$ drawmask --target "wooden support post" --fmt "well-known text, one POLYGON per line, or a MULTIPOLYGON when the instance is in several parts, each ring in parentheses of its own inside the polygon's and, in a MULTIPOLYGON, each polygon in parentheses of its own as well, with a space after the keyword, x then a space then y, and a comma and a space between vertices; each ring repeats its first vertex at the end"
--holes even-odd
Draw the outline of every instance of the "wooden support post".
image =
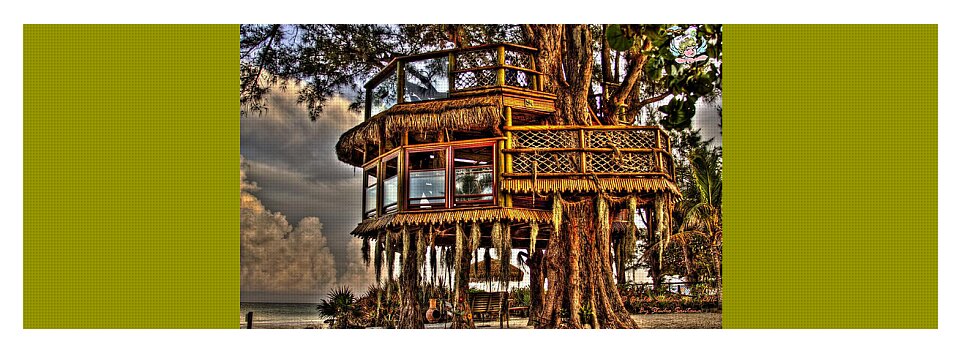
MULTIPOLYGON (((582 173, 586 173, 587 167, 586 152, 580 150, 580 170, 582 173)), ((578 137, 579 139, 579 143, 581 150, 586 148, 586 135, 584 129, 579 129, 578 137)))
MULTIPOLYGON (((543 91, 542 82, 542 77, 540 73, 532 74, 533 80, 531 86, 534 90, 539 91, 543 91)), ((531 57, 531 69, 537 72, 537 67, 535 58, 531 57)))
POLYGON ((497 66, 499 67, 497 70, 497 86, 505 86, 505 68, 503 68, 505 61, 505 46, 498 46, 497 50, 497 66))
POLYGON ((372 101, 373 97, 372 90, 368 88, 367 88, 365 92, 365 120, 367 120, 371 117, 372 109, 372 101))
POLYGON ((456 57, 452 51, 448 55, 448 72, 447 70, 448 78, 448 93, 452 92, 456 90, 456 83, 454 70, 456 70, 456 57))
MULTIPOLYGON (((654 151, 654 154, 656 158, 656 162, 658 170, 662 173, 666 175, 668 173, 664 167, 662 159, 662 153, 654 151)), ((663 142, 661 138, 661 133, 658 129, 655 133, 656 135, 656 145, 658 150, 663 149, 663 142)))
MULTIPOLYGON (((377 161, 376 170, 377 168, 377 185, 375 193, 376 193, 376 214, 378 217, 383 215, 383 202, 384 176, 385 174, 384 163, 381 159, 377 161)), ((381 152, 382 155, 382 149, 381 152)))
MULTIPOLYGON (((398 212, 405 211, 408 201, 407 197, 408 195, 406 190, 407 184, 407 173, 408 173, 406 161, 406 148, 401 147, 397 155, 397 182, 398 182, 396 195, 397 195, 396 211, 398 212)), ((404 131, 402 143, 406 144, 406 133, 404 131)))
MULTIPOLYGON (((497 172, 496 177, 502 181, 497 181, 498 186, 502 183, 503 175, 505 171, 505 155, 503 151, 505 143, 505 140, 499 140, 496 144, 496 152, 494 156, 496 161, 496 170, 497 172)), ((499 206, 506 206, 506 197, 504 193, 499 189, 496 189, 497 197, 497 201, 499 206)))
MULTIPOLYGON (((512 161, 513 157, 512 154, 507 153, 503 155, 504 165, 503 170, 508 173, 512 172, 512 161)), ((513 125, 512 118, 512 107, 504 107, 505 125, 509 127, 513 125)), ((504 143, 504 148, 509 149, 513 148, 513 140, 511 131, 506 131, 505 133, 506 139, 504 143)), ((504 193, 504 206, 508 207, 512 207, 512 195, 508 193, 504 193)))
POLYGON ((405 86, 405 61, 398 61, 396 66, 397 72, 397 104, 405 102, 404 92, 405 86))
POLYGON ((253 311, 251 311, 246 314, 246 329, 252 329, 253 327, 253 311))

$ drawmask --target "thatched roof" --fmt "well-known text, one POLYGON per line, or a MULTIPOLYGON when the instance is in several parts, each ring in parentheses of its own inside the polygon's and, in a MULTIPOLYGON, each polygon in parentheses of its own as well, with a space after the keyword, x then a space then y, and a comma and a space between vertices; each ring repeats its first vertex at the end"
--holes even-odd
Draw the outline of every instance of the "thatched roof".
POLYGON ((336 146, 338 158, 345 163, 357 166, 361 165, 355 157, 356 152, 368 144, 378 145, 381 141, 381 137, 396 135, 405 131, 418 132, 433 132, 445 129, 467 131, 487 131, 498 132, 502 117, 502 99, 498 96, 482 96, 476 97, 438 100, 398 104, 376 115, 345 132, 340 138, 336 146))
MULTIPOLYGON (((491 280, 496 281, 500 281, 501 261, 498 259, 492 259, 489 262, 485 260, 476 262, 470 266, 470 282, 486 282, 491 280), (490 273, 494 276, 487 276, 486 263, 490 263, 490 273)), ((509 281, 522 281, 523 277, 523 273, 520 268, 519 268, 511 264, 508 266, 509 270, 509 281)))
MULTIPOLYGON (((538 194, 555 193, 612 192, 670 192, 677 196, 681 195, 679 189, 672 181, 662 178, 632 178, 615 177, 611 178, 537 178, 536 183, 536 190, 538 194)), ((501 180, 500 185, 503 190, 512 193, 530 193, 534 191, 533 180, 526 178, 511 178, 501 180)))
POLYGON ((414 212, 387 214, 380 217, 364 220, 351 232, 354 236, 365 237, 388 228, 398 228, 404 225, 412 226, 450 224, 456 223, 504 221, 511 222, 530 222, 547 223, 551 222, 551 211, 521 208, 466 208, 461 209, 421 212, 414 212))

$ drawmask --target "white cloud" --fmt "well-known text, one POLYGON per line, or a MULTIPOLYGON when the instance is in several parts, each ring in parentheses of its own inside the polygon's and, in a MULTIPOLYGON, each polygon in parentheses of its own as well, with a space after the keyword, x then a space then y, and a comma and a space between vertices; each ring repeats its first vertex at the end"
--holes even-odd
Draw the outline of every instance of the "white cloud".
POLYGON ((257 184, 247 180, 245 159, 241 156, 241 201, 240 205, 241 237, 240 258, 241 282, 241 292, 280 295, 315 296, 304 301, 316 301, 316 296, 322 295, 335 286, 346 285, 361 293, 372 281, 371 273, 362 263, 359 250, 360 241, 355 239, 346 251, 347 267, 343 273, 338 273, 333 255, 323 232, 323 225, 318 217, 303 217, 296 226, 290 225, 283 213, 269 211, 252 192, 259 190, 257 184))

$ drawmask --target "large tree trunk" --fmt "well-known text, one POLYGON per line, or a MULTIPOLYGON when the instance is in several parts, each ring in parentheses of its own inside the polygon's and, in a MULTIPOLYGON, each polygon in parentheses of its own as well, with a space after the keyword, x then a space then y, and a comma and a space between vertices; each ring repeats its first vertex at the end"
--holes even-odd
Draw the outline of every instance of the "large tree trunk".
POLYGON ((455 311, 452 328, 456 329, 475 328, 469 303, 469 296, 468 296, 470 272, 470 261, 472 257, 471 246, 472 248, 471 239, 463 229, 461 224, 457 224, 455 232, 455 276, 455 311))
POLYGON ((409 329, 418 329, 423 328, 423 315, 421 310, 417 291, 419 290, 420 284, 420 276, 418 270, 416 247, 413 242, 414 236, 404 227, 401 232, 402 240, 401 272, 399 281, 400 287, 400 313, 399 317, 398 328, 409 329))
MULTIPOLYGON (((555 218, 555 226, 541 264, 549 287, 545 292, 542 308, 533 310, 531 316, 538 328, 557 328, 561 327, 580 328, 587 324, 595 328, 637 328, 624 307, 615 283, 608 212, 598 213, 597 198, 587 198, 579 202, 567 203, 555 194, 554 206, 563 212, 562 218, 555 218)), ((523 29, 528 42, 539 50, 535 60, 544 77, 544 90, 557 96, 555 113, 550 123, 558 125, 592 125, 588 101, 594 61, 593 52, 593 40, 587 25, 525 25, 523 29)))
POLYGON ((626 260, 627 252, 624 250, 626 249, 620 241, 615 244, 616 250, 616 260, 617 268, 616 266, 617 282, 619 284, 626 284, 626 275, 625 271, 626 267, 626 260))
POLYGON ((558 195, 554 195, 555 220, 559 219, 560 223, 551 235, 544 259, 547 270, 547 280, 550 287, 547 291, 537 327, 542 328, 583 328, 588 325, 592 328, 636 328, 637 326, 624 306, 614 279, 611 251, 609 205, 604 198, 589 197, 573 202, 567 202, 558 195))
POLYGON ((544 273, 543 275, 543 251, 539 249, 534 249, 534 251, 529 253, 530 257, 527 262, 530 272, 530 304, 528 325, 532 326, 536 324, 542 309, 543 301, 544 273))
POLYGON ((667 228, 666 215, 669 215, 667 207, 666 198, 656 198, 648 209, 650 214, 648 221, 648 235, 646 244, 647 250, 648 276, 652 279, 654 292, 659 292, 662 287, 663 278, 661 262, 661 256, 663 248, 663 241, 667 228))

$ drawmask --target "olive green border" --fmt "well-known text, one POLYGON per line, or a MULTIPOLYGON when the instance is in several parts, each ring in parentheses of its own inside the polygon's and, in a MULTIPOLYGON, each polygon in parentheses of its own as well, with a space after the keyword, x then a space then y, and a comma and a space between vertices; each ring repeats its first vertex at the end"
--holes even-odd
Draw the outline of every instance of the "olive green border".
MULTIPOLYGON (((236 328, 239 306, 237 161, 239 152, 237 26, 92 26, 24 25, 24 328, 236 328)), ((844 26, 726 25, 725 29, 724 144, 725 171, 724 326, 728 328, 935 328, 937 320, 937 25, 844 26)))
POLYGON ((24 95, 24 193, 23 324, 25 328, 236 328, 239 306, 238 165, 239 161, 238 76, 238 25, 27 25, 23 27, 24 95))
POLYGON ((724 296, 723 323, 725 328, 937 328, 937 25, 729 25, 724 27, 724 232, 724 296))

